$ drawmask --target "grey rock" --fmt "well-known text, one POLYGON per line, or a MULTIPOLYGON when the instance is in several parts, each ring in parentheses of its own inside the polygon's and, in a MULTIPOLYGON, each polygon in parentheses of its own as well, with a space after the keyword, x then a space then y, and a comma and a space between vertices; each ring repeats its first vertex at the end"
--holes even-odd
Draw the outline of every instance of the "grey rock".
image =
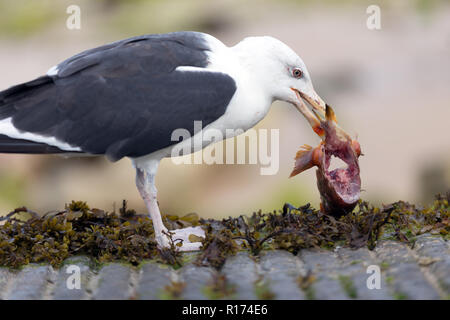
POLYGON ((448 256, 445 257, 438 261, 433 263, 429 268, 430 273, 437 279, 438 284, 444 292, 444 293, 448 298, 450 295, 450 257, 448 256))
POLYGON ((362 265, 366 266, 372 264, 373 264, 374 260, 370 254, 369 250, 366 248, 360 248, 356 250, 348 248, 340 248, 335 250, 340 261, 341 265, 346 266, 358 265, 362 265))
POLYGON ((103 267, 99 272, 98 281, 98 286, 94 293, 93 298, 95 299, 102 300, 109 299, 107 300, 127 299, 131 298, 130 285, 130 280, 131 272, 130 267, 115 263, 113 263, 103 267))
POLYGON ((374 249, 377 259, 381 262, 389 264, 393 264, 407 262, 414 262, 415 260, 413 256, 409 252, 407 245, 389 240, 385 241, 381 241, 378 246, 374 249))
POLYGON ((378 262, 371 256, 370 251, 366 248, 360 248, 356 250, 348 248, 340 248, 336 251, 341 263, 340 272, 349 277, 355 290, 357 299, 378 299, 376 300, 393 299, 381 273, 380 289, 372 288, 374 289, 369 289, 367 282, 368 278, 373 274, 371 271, 367 274, 368 267, 372 265, 377 265, 379 268, 378 262))
POLYGON ((339 261, 339 272, 347 275, 356 274, 366 273, 367 267, 376 263, 375 259, 371 257, 369 250, 366 248, 361 248, 356 250, 348 248, 340 248, 335 251, 339 261))
POLYGON ((15 276, 16 275, 7 268, 0 268, 0 299, 2 299, 4 298, 4 294, 7 290, 7 287, 8 285, 12 280, 15 276))
POLYGON ((213 280, 214 270, 208 267, 204 267, 196 266, 192 264, 188 264, 179 271, 179 275, 181 279, 186 285, 182 295, 182 299, 188 299, 199 300, 208 299, 205 295, 205 290, 206 286, 211 284, 213 280))
POLYGON ((313 296, 314 299, 330 299, 343 300, 349 298, 339 282, 338 277, 342 266, 336 253, 323 250, 305 250, 301 252, 301 260, 304 262, 306 269, 314 275, 316 279, 311 288, 313 296))
POLYGON ((228 280, 230 284, 234 285, 236 288, 236 298, 248 300, 253 299, 257 299, 255 292, 254 284, 258 279, 257 267, 254 261, 249 257, 247 252, 238 252, 235 256, 228 258, 223 267, 222 268, 222 272, 228 280))
MULTIPOLYGON (((220 273, 234 289, 232 298, 245 299, 255 299, 268 293, 273 293, 276 299, 397 299, 401 298, 418 299, 436 299, 448 297, 450 290, 450 250, 447 242, 441 238, 428 235, 420 235, 412 249, 406 244, 393 241, 381 241, 373 252, 363 248, 355 250, 345 248, 338 248, 334 251, 305 249, 295 256, 288 252, 279 250, 262 252, 258 259, 251 257, 248 252, 239 252, 234 256, 228 258, 220 273), (368 265, 379 265, 381 272, 381 289, 368 289, 367 280, 373 273, 367 273, 368 265), (312 274, 315 279, 308 288, 302 290, 299 285, 299 277, 312 274)), ((177 271, 168 266, 153 262, 144 263, 139 270, 129 265, 114 263, 106 265, 98 272, 93 269, 88 257, 70 257, 59 270, 55 271, 50 266, 34 265, 26 267, 19 271, 0 267, 0 299, 125 299, 158 299, 172 280, 186 284, 180 296, 185 299, 207 299, 206 292, 207 286, 213 283, 218 271, 208 267, 195 266, 192 262, 196 254, 187 254, 182 260, 187 264, 177 271), (69 265, 79 266, 81 274, 81 289, 68 289, 67 280, 70 275, 66 272, 69 265)))
POLYGON ((89 286, 89 282, 92 278, 94 274, 90 269, 90 265, 91 263, 88 257, 71 257, 65 261, 63 266, 59 270, 56 282, 56 285, 53 292, 53 299, 58 300, 78 300, 86 298, 90 289, 89 286), (78 288, 74 286, 76 283, 72 281, 79 270, 80 280, 80 287, 78 288), (77 270, 76 267, 80 268, 77 270))
POLYGON ((420 257, 428 257, 432 258, 439 259, 446 256, 450 256, 450 252, 445 240, 439 237, 435 237, 427 235, 422 235, 417 238, 414 247, 414 249, 420 257))
POLYGON ((148 262, 143 265, 141 269, 141 276, 139 281, 139 285, 137 289, 137 295, 139 299, 148 300, 152 300, 159 299, 161 294, 163 291, 165 286, 169 285, 173 276, 173 272, 171 268, 167 266, 158 264, 153 262, 148 262))
POLYGON ((421 299, 439 299, 440 297, 438 293, 427 280, 417 264, 409 262, 394 264, 386 271, 387 276, 390 277, 393 284, 393 291, 394 298, 421 299))
POLYGON ((337 254, 329 251, 321 250, 304 250, 300 252, 300 258, 304 263, 307 270, 311 270, 315 272, 325 270, 332 270, 336 271, 340 267, 340 263, 338 259, 337 254))
POLYGON ((388 300, 393 298, 385 278, 381 274, 380 289, 374 288, 370 289, 367 285, 367 281, 369 277, 372 273, 367 274, 366 271, 368 269, 365 269, 360 272, 354 273, 350 276, 353 282, 353 284, 356 290, 357 299, 370 300, 388 300))
POLYGON ((54 277, 54 272, 52 267, 48 266, 36 266, 32 265, 25 268, 19 272, 17 276, 12 283, 6 293, 5 298, 11 300, 29 300, 27 299, 35 300, 44 298, 44 294, 46 290, 48 285, 53 281, 54 277))
POLYGON ((337 300, 345 300, 349 299, 347 294, 342 287, 337 277, 332 277, 324 273, 319 273, 317 276, 317 280, 313 283, 312 288, 315 299, 324 300, 322 299, 330 300, 328 299, 337 300))
POLYGON ((427 235, 422 235, 417 238, 414 248, 415 251, 419 257, 418 263, 427 268, 431 275, 435 277, 438 284, 441 288, 446 296, 450 295, 450 250, 446 241, 439 237, 427 235))
POLYGON ((299 287, 297 283, 298 277, 304 273, 299 259, 287 251, 270 251, 261 256, 260 265, 263 273, 268 282, 269 290, 274 293, 276 299, 293 300, 305 299, 305 295, 299 287))

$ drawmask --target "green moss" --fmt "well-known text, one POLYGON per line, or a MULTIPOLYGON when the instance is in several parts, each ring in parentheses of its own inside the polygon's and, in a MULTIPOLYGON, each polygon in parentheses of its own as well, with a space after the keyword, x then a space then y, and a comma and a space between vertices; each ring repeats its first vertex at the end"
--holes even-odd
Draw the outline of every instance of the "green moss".
POLYGON ((198 258, 198 256, 199 254, 195 252, 187 252, 183 254, 180 259, 180 263, 181 265, 185 265, 196 261, 198 258))
POLYGON ((394 299, 397 300, 407 300, 408 298, 409 297, 405 294, 400 292, 395 292, 393 295, 394 299))
POLYGON ((268 281, 261 277, 254 283, 255 293, 256 297, 261 300, 271 300, 275 298, 275 294, 270 290, 269 286, 268 281))
POLYGON ((385 262, 386 261, 382 261, 380 264, 380 268, 383 270, 387 270, 389 267, 389 263, 385 262))
POLYGON ((302 289, 305 294, 306 298, 309 300, 315 300, 315 291, 313 287, 313 283, 316 281, 316 277, 310 272, 303 276, 299 276, 297 280, 298 286, 302 289))
POLYGON ((164 287, 164 288, 159 295, 159 298, 163 300, 172 300, 181 299, 181 296, 185 288, 186 284, 184 282, 170 281, 172 282, 168 285, 164 287))
POLYGON ((220 274, 215 274, 210 284, 207 285, 203 290, 204 295, 208 298, 213 300, 222 299, 229 299, 233 298, 236 290, 235 286, 230 284, 225 276, 220 274))
POLYGON ((340 274, 338 278, 342 288, 343 288, 346 293, 350 298, 355 299, 357 298, 357 291, 353 283, 353 282, 349 276, 341 275, 340 274))
POLYGON ((86 202, 80 201, 73 201, 65 208, 73 212, 81 212, 85 214, 90 210, 90 209, 86 202))
POLYGON ((394 277, 392 276, 386 276, 385 280, 386 282, 386 284, 391 285, 393 283, 394 279, 394 277))
POLYGON ((316 299, 315 292, 315 291, 313 287, 312 287, 305 289, 305 295, 307 300, 314 300, 316 299))

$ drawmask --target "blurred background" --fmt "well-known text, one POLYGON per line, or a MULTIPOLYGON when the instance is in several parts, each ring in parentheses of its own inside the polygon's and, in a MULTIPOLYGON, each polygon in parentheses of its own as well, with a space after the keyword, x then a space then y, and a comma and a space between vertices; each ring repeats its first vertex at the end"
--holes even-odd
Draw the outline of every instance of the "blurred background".
MULTIPOLYGON (((113 41, 141 34, 188 30, 202 31, 212 34, 231 47, 246 36, 268 35, 278 38, 294 49, 305 61, 319 95, 335 109, 341 126, 359 139, 365 156, 360 160, 364 199, 379 204, 402 200, 423 204, 428 204, 436 193, 449 191, 450 186, 450 2, 434 0, 359 1, 231 0, 151 0, 96 0, 20 0, 10 1, 0 0, 0 90, 42 75, 52 66, 81 51, 113 41), (81 30, 66 29, 66 8, 73 3, 81 7, 81 30), (371 3, 381 7, 381 30, 368 30, 366 9, 371 3)), ((277 175, 261 176, 259 165, 175 165, 169 160, 162 161, 157 179, 160 206, 163 213, 183 215, 194 211, 204 217, 219 217, 249 214, 258 209, 270 211, 281 208, 286 201, 298 206, 310 201, 317 206, 319 202, 314 169, 288 180, 296 151, 303 144, 317 145, 319 141, 302 116, 290 105, 278 101, 257 128, 280 128, 280 169, 277 175)), ((121 205, 121 199, 127 199, 132 207, 144 213, 145 208, 134 185, 134 172, 127 158, 113 164, 102 158, 64 158, 52 156, 0 155, 0 214, 4 214, 18 206, 24 205, 41 213, 62 208, 72 200, 85 200, 92 206, 110 210, 121 205)))

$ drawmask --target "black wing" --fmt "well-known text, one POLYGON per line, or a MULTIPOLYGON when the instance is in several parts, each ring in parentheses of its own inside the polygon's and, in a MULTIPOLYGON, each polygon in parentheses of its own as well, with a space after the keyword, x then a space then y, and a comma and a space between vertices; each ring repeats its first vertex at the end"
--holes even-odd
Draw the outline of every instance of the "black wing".
MULTIPOLYGON (((208 45, 201 33, 187 32, 159 35, 149 35, 127 39, 83 52, 59 64, 57 76, 44 76, 29 82, 12 87, 0 93, 0 119, 12 118, 12 123, 18 130, 56 138, 61 141, 80 148, 84 152, 94 154, 106 154, 111 160, 117 160, 125 156, 138 157, 174 144, 171 140, 171 133, 178 128, 185 128, 193 134, 193 120, 201 120, 204 126, 218 119, 224 112, 236 89, 235 81, 227 74, 215 72, 186 72, 174 70, 179 66, 205 67, 208 63, 207 58, 208 45)), ((2 145, 0 140, 0 152, 2 152, 2 145)))

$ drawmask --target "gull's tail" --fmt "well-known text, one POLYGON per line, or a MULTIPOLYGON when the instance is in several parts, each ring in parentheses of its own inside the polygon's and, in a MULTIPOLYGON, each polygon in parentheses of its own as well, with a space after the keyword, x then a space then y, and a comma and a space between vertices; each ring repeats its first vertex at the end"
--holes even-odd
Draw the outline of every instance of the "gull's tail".
POLYGON ((11 138, 5 135, 0 134, 0 153, 5 153, 28 154, 49 154, 66 153, 67 151, 62 150, 58 148, 44 143, 40 143, 27 140, 11 138))
MULTIPOLYGON (((0 153, 42 154, 68 153, 69 152, 51 144, 45 142, 52 139, 40 136, 16 128, 12 120, 13 116, 18 112, 17 105, 23 105, 30 110, 33 106, 32 96, 38 95, 40 91, 46 90, 52 82, 51 78, 47 76, 43 76, 31 81, 16 85, 0 92, 0 153)), ((45 103, 45 101, 37 99, 37 103, 45 103)), ((37 126, 41 123, 37 121, 37 126)))

